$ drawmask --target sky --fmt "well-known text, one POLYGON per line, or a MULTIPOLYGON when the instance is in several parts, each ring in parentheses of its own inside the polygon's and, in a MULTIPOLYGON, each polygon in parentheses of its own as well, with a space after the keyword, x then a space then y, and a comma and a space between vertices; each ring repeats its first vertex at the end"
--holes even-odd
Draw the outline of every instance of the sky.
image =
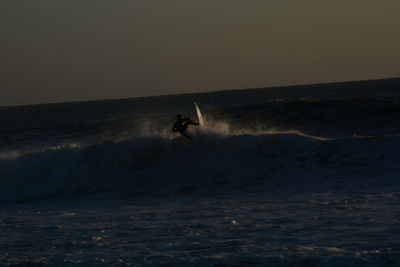
POLYGON ((133 97, 287 85, 400 77, 400 0, 392 0, 192 0, 0 0, 0 106, 133 97))

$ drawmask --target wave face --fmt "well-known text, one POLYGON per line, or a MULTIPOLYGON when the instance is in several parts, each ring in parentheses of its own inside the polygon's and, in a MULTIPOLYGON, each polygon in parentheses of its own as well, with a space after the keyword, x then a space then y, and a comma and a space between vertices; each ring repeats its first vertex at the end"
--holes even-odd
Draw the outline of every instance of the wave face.
POLYGON ((220 190, 255 188, 266 190, 278 184, 297 184, 307 186, 328 186, 347 180, 370 183, 369 179, 390 182, 399 165, 400 103, 400 78, 379 81, 230 91, 193 95, 184 95, 88 102, 0 108, 0 201, 8 202, 34 200, 67 193, 101 191, 137 193, 143 191, 165 194, 207 189, 220 190), (195 117, 193 98, 198 101, 207 121, 207 128, 196 133, 194 142, 187 144, 170 131, 177 113, 195 117))
POLYGON ((192 143, 188 143, 182 138, 164 138, 160 136, 137 137, 122 141, 109 142, 81 147, 65 147, 43 151, 27 153, 15 158, 0 159, 2 174, 0 179, 1 201, 8 202, 36 200, 67 193, 82 192, 108 192, 134 194, 149 192, 157 194, 182 194, 198 191, 213 192, 235 190, 255 191, 270 190, 277 188, 291 190, 295 188, 307 188, 344 186, 348 189, 374 185, 383 186, 392 186, 400 170, 400 136, 360 137, 352 137, 323 140, 297 134, 247 134, 227 136, 213 133, 198 133, 192 143))

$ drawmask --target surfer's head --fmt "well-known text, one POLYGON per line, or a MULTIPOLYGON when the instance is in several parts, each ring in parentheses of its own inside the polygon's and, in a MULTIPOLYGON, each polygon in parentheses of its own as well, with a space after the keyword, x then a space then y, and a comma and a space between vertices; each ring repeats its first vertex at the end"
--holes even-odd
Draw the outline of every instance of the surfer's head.
POLYGON ((181 119, 182 117, 182 115, 180 114, 178 114, 176 115, 177 119, 181 119))

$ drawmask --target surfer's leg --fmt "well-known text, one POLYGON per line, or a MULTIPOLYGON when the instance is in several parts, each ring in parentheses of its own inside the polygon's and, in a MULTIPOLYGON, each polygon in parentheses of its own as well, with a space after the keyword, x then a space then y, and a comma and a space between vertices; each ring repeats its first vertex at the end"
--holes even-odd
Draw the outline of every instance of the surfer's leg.
POLYGON ((184 133, 188 128, 188 124, 190 123, 186 122, 182 125, 182 127, 180 131, 180 133, 184 133))
POLYGON ((190 139, 192 139, 189 135, 184 132, 180 132, 180 134, 190 139))

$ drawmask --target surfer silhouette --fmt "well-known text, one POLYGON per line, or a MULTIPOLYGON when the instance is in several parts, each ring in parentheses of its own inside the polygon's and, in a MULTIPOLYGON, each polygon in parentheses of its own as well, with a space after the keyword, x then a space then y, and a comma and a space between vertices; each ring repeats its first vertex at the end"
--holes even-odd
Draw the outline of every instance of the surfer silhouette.
POLYGON ((174 131, 172 132, 178 132, 182 135, 190 139, 192 139, 186 132, 189 126, 190 125, 194 125, 198 126, 200 124, 195 122, 189 118, 182 118, 182 116, 183 115, 179 114, 175 117, 177 117, 177 120, 174 125, 172 130, 174 131))

